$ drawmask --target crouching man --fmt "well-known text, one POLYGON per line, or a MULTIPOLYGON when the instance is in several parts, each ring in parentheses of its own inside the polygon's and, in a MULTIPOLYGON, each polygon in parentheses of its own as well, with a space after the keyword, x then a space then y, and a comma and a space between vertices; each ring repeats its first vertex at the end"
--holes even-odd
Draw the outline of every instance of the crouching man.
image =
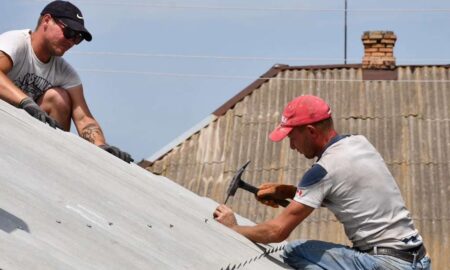
POLYGON ((0 35, 0 99, 5 101, 24 110, 33 117, 53 127, 69 131, 72 118, 79 135, 83 138, 125 161, 129 163, 133 161, 130 155, 116 147, 107 144, 100 126, 91 114, 84 97, 82 83, 77 73, 62 57, 64 53, 74 46, 80 44, 83 40, 92 41, 92 36, 84 25, 84 19, 80 10, 70 2, 57 0, 50 3, 43 9, 40 15, 37 26, 34 32, 28 29, 8 31, 0 35))
POLYGON ((343 225, 349 240, 353 243, 353 247, 313 240, 299 240, 290 242, 285 248, 283 257, 286 263, 296 269, 329 269, 333 270, 366 269, 431 269, 431 262, 427 255, 420 234, 415 228, 409 212, 406 208, 398 187, 381 156, 365 137, 360 135, 339 135, 334 128, 330 109, 327 103, 317 96, 305 95, 296 98, 289 103, 284 110, 281 123, 269 136, 271 140, 277 142, 288 136, 290 143, 290 147, 309 159, 318 158, 313 166, 305 173, 297 186, 269 183, 263 184, 257 195, 258 201, 276 207, 275 199, 293 199, 289 205, 275 218, 254 226, 239 226, 231 209, 224 205, 219 205, 213 214, 216 220, 255 242, 264 243, 279 242, 285 240, 296 227, 316 209, 322 206, 327 207, 343 225))

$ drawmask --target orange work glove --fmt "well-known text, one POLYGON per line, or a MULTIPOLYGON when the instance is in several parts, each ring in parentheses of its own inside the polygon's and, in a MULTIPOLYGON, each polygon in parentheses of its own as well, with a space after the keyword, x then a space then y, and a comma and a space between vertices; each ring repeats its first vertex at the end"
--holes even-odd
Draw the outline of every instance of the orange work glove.
POLYGON ((276 208, 279 206, 274 200, 279 200, 290 199, 294 198, 297 188, 296 186, 283 184, 271 183, 265 183, 260 185, 256 197, 258 201, 266 205, 276 208))

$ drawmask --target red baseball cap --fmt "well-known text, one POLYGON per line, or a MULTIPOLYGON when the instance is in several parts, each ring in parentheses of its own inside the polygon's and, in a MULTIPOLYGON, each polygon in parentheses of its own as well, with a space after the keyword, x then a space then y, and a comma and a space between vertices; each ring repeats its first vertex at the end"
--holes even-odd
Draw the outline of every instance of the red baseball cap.
POLYGON ((281 123, 270 133, 269 138, 273 141, 278 142, 285 138, 294 127, 299 126, 311 124, 327 119, 331 117, 331 110, 329 106, 325 101, 320 98, 316 96, 310 95, 303 95, 296 98, 289 102, 285 108, 281 119, 281 123))

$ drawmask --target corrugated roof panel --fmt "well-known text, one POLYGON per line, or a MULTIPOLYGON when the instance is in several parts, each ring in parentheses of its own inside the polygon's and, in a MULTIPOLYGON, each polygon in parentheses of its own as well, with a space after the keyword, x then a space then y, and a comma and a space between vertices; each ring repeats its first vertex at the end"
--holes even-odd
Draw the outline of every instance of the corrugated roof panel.
MULTIPOLYGON (((448 256, 442 256, 449 253, 449 215, 450 172, 450 66, 403 66, 396 69, 398 80, 361 81, 363 72, 359 65, 321 67, 296 67, 280 66, 279 73, 273 73, 274 77, 252 90, 247 88, 247 95, 216 120, 216 124, 205 128, 197 137, 193 137, 189 150, 206 157, 197 150, 206 148, 221 152, 222 159, 213 161, 222 164, 223 172, 218 168, 213 175, 206 175, 204 171, 193 171, 188 167, 178 167, 177 177, 165 174, 179 183, 184 183, 192 178, 201 179, 211 177, 208 185, 217 185, 213 193, 193 189, 200 194, 211 197, 219 201, 223 201, 228 183, 236 170, 248 160, 252 160, 243 178, 255 185, 269 181, 295 184, 312 163, 290 149, 287 139, 281 143, 271 143, 266 136, 279 123, 282 110, 289 100, 302 94, 315 94, 325 99, 332 108, 336 128, 343 133, 364 134, 381 153, 396 179, 417 226, 422 233, 432 258, 434 268, 441 269, 450 264, 448 256), (213 145, 205 143, 214 128, 224 129, 213 145)), ((348 243, 341 226, 330 212, 321 208, 299 226, 290 238, 309 238, 348 243)), ((256 221, 262 221, 274 216, 280 210, 273 210, 256 203, 252 194, 239 190, 231 204, 239 213, 256 221)), ((180 151, 168 154, 148 168, 153 170, 162 166, 172 166, 165 160, 171 160, 175 163, 189 153, 180 151)), ((212 162, 208 157, 201 162, 212 162)))
MULTIPOLYGON (((73 134, 50 128, 29 116, 25 112, 0 101, 0 269, 200 269, 288 269, 281 262, 280 254, 283 243, 275 245, 256 245, 240 235, 213 220, 212 213, 218 203, 209 199, 201 197, 185 189, 164 177, 154 175, 133 164, 128 164, 73 134)), ((167 172, 176 174, 188 163, 195 172, 199 160, 188 160, 196 154, 192 151, 187 158, 170 160, 167 172), (176 164, 181 160, 184 164, 176 164)), ((205 175, 224 169, 220 164, 218 168, 201 164, 205 169, 205 175)), ((203 178, 206 191, 214 188, 214 178, 203 178)), ((173 152, 178 154, 187 144, 183 144, 173 152)), ((237 217, 244 223, 252 223, 241 217, 237 217)))

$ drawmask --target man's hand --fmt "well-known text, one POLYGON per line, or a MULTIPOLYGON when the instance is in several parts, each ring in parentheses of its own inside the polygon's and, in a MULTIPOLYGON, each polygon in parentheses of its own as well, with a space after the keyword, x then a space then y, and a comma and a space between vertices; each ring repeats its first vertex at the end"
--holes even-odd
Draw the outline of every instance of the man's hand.
POLYGON ((118 148, 114 146, 111 146, 107 144, 103 144, 105 145, 99 145, 99 147, 106 151, 123 160, 128 163, 133 162, 134 160, 129 153, 122 151, 118 148))
POLYGON ((30 97, 26 97, 28 98, 24 98, 20 103, 18 107, 23 109, 29 114, 35 118, 43 122, 44 123, 48 123, 51 127, 56 128, 58 128, 62 130, 62 128, 55 119, 51 118, 46 112, 41 109, 39 105, 34 102, 30 97))
POLYGON ((220 223, 230 228, 231 228, 237 225, 237 222, 233 212, 230 208, 225 205, 222 204, 217 207, 213 214, 213 217, 220 223))
POLYGON ((297 187, 290 185, 281 184, 273 183, 265 183, 260 186, 256 196, 257 200, 262 203, 269 206, 276 208, 279 206, 274 200, 279 200, 292 199, 295 195, 297 187))

